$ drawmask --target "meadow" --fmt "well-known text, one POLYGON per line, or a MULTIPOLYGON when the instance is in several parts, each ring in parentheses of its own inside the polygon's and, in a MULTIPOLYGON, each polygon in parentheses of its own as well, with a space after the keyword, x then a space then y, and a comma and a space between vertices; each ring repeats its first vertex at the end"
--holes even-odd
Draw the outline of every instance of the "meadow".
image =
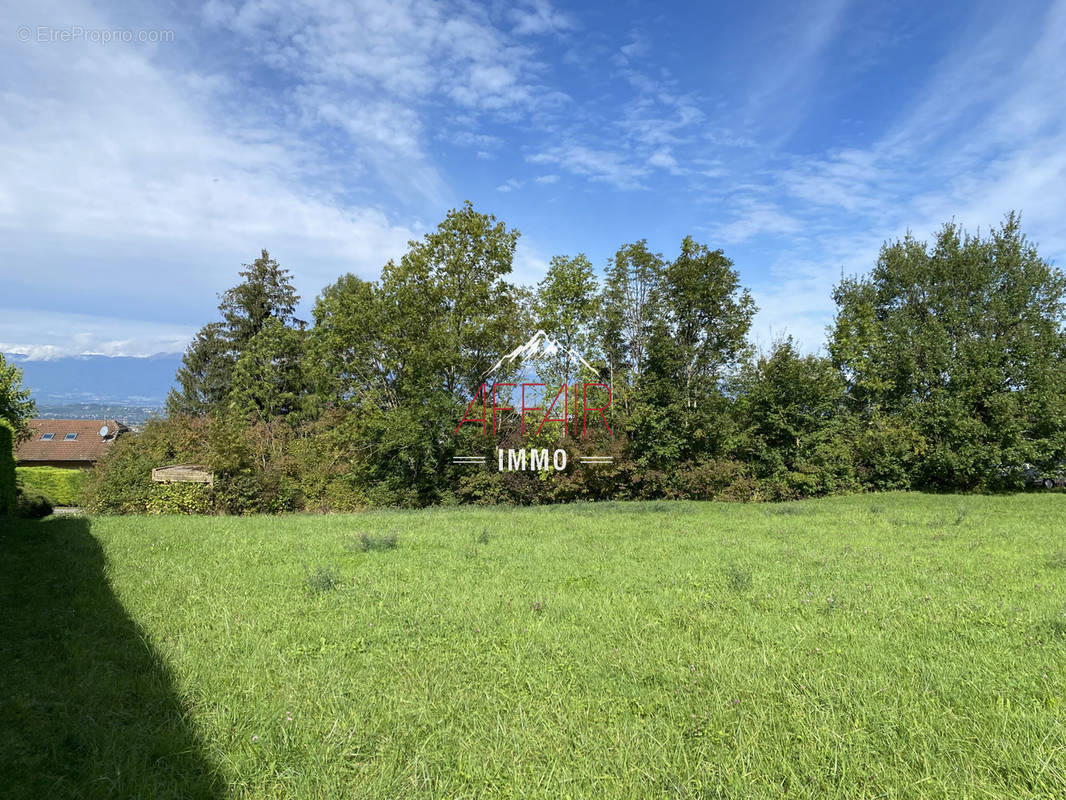
POLYGON ((1066 496, 1057 493, 1008 496, 938 496, 900 493, 824 499, 785 504, 639 503, 375 512, 346 516, 218 517, 74 517, 22 523, 0 536, 0 780, 4 797, 407 798, 965 798, 1066 797, 1066 496))

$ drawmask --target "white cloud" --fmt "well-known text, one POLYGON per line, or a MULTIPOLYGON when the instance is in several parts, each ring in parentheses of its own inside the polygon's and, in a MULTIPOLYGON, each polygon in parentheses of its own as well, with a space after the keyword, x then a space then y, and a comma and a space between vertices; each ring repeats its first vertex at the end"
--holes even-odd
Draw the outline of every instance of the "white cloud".
MULTIPOLYGON (((539 68, 530 49, 516 42, 477 7, 424 0, 386 4, 370 0, 341 3, 328 0, 310 0, 282 5, 271 0, 250 0, 232 6, 215 1, 204 15, 206 20, 241 35, 261 56, 303 83, 365 94, 379 91, 407 101, 427 99, 443 93, 465 106, 492 109, 535 103, 537 95, 536 78, 539 68)), ((560 23, 568 17, 550 12, 550 7, 541 2, 528 14, 560 23)))
POLYGON ((648 159, 648 163, 653 166, 671 169, 677 167, 677 160, 672 156, 668 150, 661 150, 656 152, 648 159))
POLYGON ((547 0, 535 0, 522 6, 512 9, 511 18, 515 23, 512 32, 517 35, 534 35, 563 32, 573 30, 577 27, 576 19, 571 15, 554 8, 547 0))
POLYGON ((813 92, 819 90, 827 51, 841 30, 851 4, 850 0, 820 0, 802 5, 791 5, 762 32, 762 36, 753 43, 760 53, 769 56, 752 59, 752 71, 745 92, 745 108, 741 110, 742 117, 753 121, 763 130, 763 134, 777 141, 784 141, 797 123, 809 112, 808 102, 813 92))
POLYGON ((667 170, 670 174, 678 175, 682 173, 677 161, 668 148, 664 148, 653 153, 648 159, 647 163, 651 166, 667 170))
MULTIPOLYGON (((28 45, 0 48, 0 265, 5 305, 23 307, 48 288, 50 314, 107 301, 106 312, 140 317, 146 341, 158 341, 211 318, 214 293, 232 284, 237 268, 265 246, 294 272, 307 300, 343 270, 370 275, 427 227, 420 221, 459 201, 447 178, 468 165, 476 182, 492 172, 471 160, 512 159, 499 192, 559 182, 603 192, 661 188, 668 173, 673 209, 692 208, 691 216, 666 220, 652 192, 625 199, 654 226, 703 223, 703 231, 747 256, 737 264, 761 304, 760 331, 787 329, 816 340, 833 312, 829 292, 841 272, 870 269, 881 241, 911 229, 924 238, 951 216, 972 229, 998 222, 1007 208, 1021 209, 1026 230, 1053 260, 1066 257, 1066 58, 1066 2, 1055 2, 1040 18, 984 10, 955 32, 925 84, 899 85, 888 130, 841 131, 817 128, 813 116, 830 105, 838 77, 828 70, 840 48, 880 34, 843 26, 862 10, 840 0, 788 11, 735 46, 765 54, 739 73, 734 87, 670 72, 661 59, 657 22, 637 26, 621 41, 600 30, 579 31, 576 17, 540 0, 508 5, 429 0, 294 0, 210 1, 172 47, 28 45), (571 81, 580 64, 599 96, 573 102, 551 82, 571 81), (538 46, 571 52, 564 78, 538 46), (801 124, 806 135, 801 156, 788 141, 801 124), (157 314, 169 322, 143 323, 157 314)), ((120 27, 116 13, 73 2, 33 12, 45 23, 73 20, 87 27, 120 27)), ((27 347, 71 347, 33 325, 1 339, 27 347)), ((92 348, 137 350, 134 334, 126 331, 71 340, 92 348)), ((523 239, 515 269, 534 276, 545 264, 523 239)), ((0 23, 21 24, 12 10, 0 11, 0 23)))
POLYGON ((465 147, 478 147, 485 150, 498 148, 503 145, 503 139, 498 136, 489 134, 479 133, 469 130, 459 130, 450 134, 448 137, 454 144, 465 147))
MULTIPOLYGON (((568 102, 566 94, 541 84, 545 68, 533 48, 503 28, 504 21, 490 9, 460 2, 422 0, 385 4, 372 0, 302 0, 288 5, 266 0, 226 3, 216 0, 204 12, 204 20, 236 37, 238 45, 283 74, 293 101, 302 111, 303 134, 315 134, 315 124, 343 130, 352 140, 364 166, 384 179, 400 202, 410 202, 412 188, 436 208, 453 202, 432 161, 426 131, 433 131, 434 138, 476 148, 477 157, 484 158, 502 145, 501 137, 478 130, 489 118, 513 123, 568 102), (442 105, 452 107, 451 119, 442 126, 437 118, 442 105)), ((550 24, 555 30, 571 30, 575 21, 540 0, 504 16, 524 33, 550 24)))
POLYGON ((729 222, 714 224, 711 229, 715 238, 729 244, 746 242, 758 236, 794 234, 802 230, 802 223, 773 202, 762 200, 749 196, 740 195, 734 198, 728 206, 733 219, 729 222))
POLYGON ((196 330, 189 327, 163 324, 151 320, 53 312, 15 308, 0 308, 0 352, 26 355, 31 360, 49 360, 66 356, 89 354, 113 356, 142 356, 183 351, 196 330), (33 331, 32 341, 27 341, 27 331, 33 331))
MULTIPOLYGON (((194 72, 161 67, 155 61, 160 49, 120 44, 33 44, 0 50, 0 162, 0 265, 7 303, 48 305, 34 323, 3 336, 6 343, 24 348, 48 344, 48 309, 85 307, 89 297, 115 315, 121 307, 177 317, 233 283, 241 263, 252 260, 263 246, 292 258, 281 262, 293 270, 307 299, 342 270, 374 274, 388 257, 401 253, 414 230, 391 220, 370 195, 358 198, 330 171, 314 145, 253 113, 231 117, 221 112, 224 83, 194 72)), ((122 335, 95 334, 89 339, 69 339, 95 353, 137 350, 129 324, 122 335)), ((114 28, 116 24, 86 7, 68 12, 85 27, 114 28)), ((139 322, 148 352, 158 349, 159 330, 139 322)), ((166 331, 188 331, 191 326, 174 325, 166 331)))
POLYGON ((558 165, 578 175, 609 184, 620 189, 637 189, 646 188, 642 180, 648 173, 647 167, 633 165, 624 154, 618 152, 592 148, 576 144, 554 146, 528 157, 528 162, 536 164, 553 164, 558 165))
POLYGON ((614 63, 618 65, 623 65, 628 64, 631 60, 646 56, 650 51, 650 46, 647 37, 637 29, 630 32, 629 41, 620 47, 618 52, 614 58, 614 63))
POLYGON ((874 266, 881 244, 910 232, 920 239, 930 240, 945 221, 953 220, 973 233, 999 224, 1009 209, 1022 211, 1024 232, 1039 244, 1042 255, 1060 264, 1066 259, 1066 234, 1061 226, 1066 210, 1066 80, 1066 1, 1052 5, 1034 40, 1025 41, 1031 26, 1018 27, 1012 17, 990 31, 986 20, 966 33, 900 116, 901 122, 867 147, 832 151, 816 157, 787 159, 787 167, 769 170, 769 179, 752 190, 735 218, 716 230, 726 238, 741 242, 770 233, 785 237, 771 263, 771 279, 754 282, 755 297, 761 309, 755 327, 763 339, 770 339, 770 331, 799 333, 805 347, 816 350, 834 313, 831 290, 843 274, 866 273, 874 266))
POLYGON ((695 142, 705 117, 704 113, 697 107, 698 99, 693 97, 676 98, 660 94, 660 85, 654 82, 642 97, 627 107, 619 125, 634 141, 652 148, 661 148, 695 142))
POLYGON ((548 260, 541 256, 538 246, 527 238, 523 237, 519 240, 513 261, 513 271, 510 277, 513 282, 520 285, 533 286, 544 278, 548 269, 548 260))
POLYGON ((341 101, 318 88, 307 87, 298 91, 295 96, 297 101, 314 121, 326 122, 344 129, 358 142, 393 151, 399 156, 422 159, 423 155, 420 142, 422 125, 418 114, 411 108, 402 104, 385 100, 365 102, 341 101))

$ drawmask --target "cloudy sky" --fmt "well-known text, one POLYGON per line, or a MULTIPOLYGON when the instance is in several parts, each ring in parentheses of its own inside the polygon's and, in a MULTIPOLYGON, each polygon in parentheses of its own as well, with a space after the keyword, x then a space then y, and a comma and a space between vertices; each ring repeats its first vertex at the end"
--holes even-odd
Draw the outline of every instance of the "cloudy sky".
POLYGON ((1066 3, 784 2, 437 2, 433 0, 258 0, 253 2, 23 3, 3 0, 0 23, 0 350, 44 358, 73 354, 141 355, 182 350, 193 331, 213 317, 217 296, 264 246, 295 274, 306 312, 320 288, 348 270, 367 278, 466 199, 523 231, 514 277, 534 284, 552 255, 584 252, 601 268, 620 244, 642 238, 670 257, 685 234, 727 251, 760 305, 755 334, 760 343, 787 331, 815 350, 832 315, 830 289, 842 274, 869 270, 881 242, 910 230, 925 238, 948 218, 983 231, 1014 207, 1045 256, 1062 265, 1066 250, 1066 3))

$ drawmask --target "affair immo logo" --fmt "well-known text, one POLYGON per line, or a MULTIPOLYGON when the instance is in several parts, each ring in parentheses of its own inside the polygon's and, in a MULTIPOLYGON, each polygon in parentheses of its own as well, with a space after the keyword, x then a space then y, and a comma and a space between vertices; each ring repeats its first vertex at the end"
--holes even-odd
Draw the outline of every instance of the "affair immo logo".
MULTIPOLYGON (((480 425, 483 435, 494 439, 507 433, 509 428, 542 441, 546 434, 586 442, 596 428, 612 436, 608 415, 612 398, 610 385, 600 381, 599 371, 574 349, 566 347, 539 329, 527 342, 504 356, 483 376, 478 390, 468 405, 454 432, 458 434, 464 425, 480 425), (566 377, 558 385, 538 379, 542 369, 565 364, 582 378, 570 384, 566 377), (497 379, 502 375, 522 377, 502 381, 497 379)), ((526 471, 564 470, 571 459, 566 447, 536 447, 506 448, 498 445, 495 450, 498 471, 526 471)), ((454 464, 466 466, 486 466, 487 455, 463 455, 452 458, 454 464)), ((614 457, 587 453, 578 455, 579 462, 587 465, 610 464, 614 457)))

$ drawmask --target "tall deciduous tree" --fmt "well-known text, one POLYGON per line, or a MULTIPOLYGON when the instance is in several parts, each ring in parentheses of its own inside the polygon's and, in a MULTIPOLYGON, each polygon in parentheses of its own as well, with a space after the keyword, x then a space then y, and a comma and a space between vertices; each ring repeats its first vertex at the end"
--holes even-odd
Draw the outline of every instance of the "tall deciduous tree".
POLYGON ((634 451, 647 453, 645 460, 663 467, 682 459, 719 454, 725 443, 728 404, 722 390, 725 381, 738 366, 747 348, 747 335, 755 307, 748 291, 740 287, 738 274, 721 250, 712 250, 686 236, 677 259, 663 266, 653 296, 655 313, 646 317, 643 367, 636 375, 636 402, 633 408, 634 451))
MULTIPOLYGON (((504 347, 515 338, 518 309, 514 287, 504 280, 511 271, 515 248, 520 234, 492 216, 478 213, 468 201, 461 209, 451 211, 437 229, 411 245, 398 266, 387 266, 382 281, 383 294, 394 301, 409 297, 412 291, 428 290, 421 304, 432 317, 427 328, 423 324, 424 312, 416 313, 413 320, 424 327, 407 329, 407 336, 422 329, 427 334, 428 354, 434 371, 442 374, 446 391, 466 397, 472 396, 504 347)), ((409 313, 412 306, 408 304, 403 313, 409 313)))
POLYGON ((440 487, 439 474, 446 465, 452 444, 450 436, 470 400, 476 396, 484 377, 501 353, 512 347, 527 327, 519 291, 504 279, 510 273, 518 232, 467 204, 449 213, 436 230, 409 244, 409 249, 399 260, 386 263, 380 281, 372 284, 348 275, 326 290, 316 303, 312 348, 326 401, 358 410, 357 423, 376 444, 369 468, 375 476, 412 490, 424 502, 440 487))
POLYGON ((4 419, 10 424, 17 437, 23 437, 29 433, 27 422, 36 412, 36 405, 32 398, 30 390, 22 385, 23 371, 13 364, 8 364, 4 356, 0 353, 0 419, 4 419))
POLYGON ((375 283, 348 273, 325 288, 317 299, 313 312, 314 325, 310 339, 311 358, 317 392, 326 403, 344 407, 375 406, 386 409, 395 409, 400 401, 394 387, 396 377, 403 367, 403 357, 408 348, 407 342, 390 338, 386 313, 379 288, 375 283))
POLYGON ((1041 258, 1022 233, 1018 216, 1010 213, 999 228, 982 237, 967 234, 953 224, 944 225, 932 248, 910 236, 884 247, 870 276, 843 280, 833 295, 839 308, 829 350, 846 379, 856 410, 868 418, 889 414, 909 424, 929 450, 918 464, 917 482, 931 487, 971 487, 994 480, 1006 466, 1055 461, 1066 453, 1066 276, 1041 258))
POLYGON ((752 467, 758 477, 778 479, 806 494, 827 492, 839 488, 852 478, 851 444, 849 418, 844 408, 845 392, 843 379, 831 360, 823 356, 800 353, 790 337, 774 344, 770 352, 751 359, 745 364, 738 377, 734 413, 739 428, 734 446, 735 456, 752 467))
POLYGON ((616 393, 621 395, 624 407, 628 405, 627 385, 637 385, 644 370, 651 325, 657 316, 661 299, 659 291, 665 265, 661 254, 651 253, 644 239, 622 246, 608 266, 602 301, 602 318, 599 329, 602 345, 616 393))
POLYGON ((747 336, 756 308, 748 290, 740 287, 738 274, 733 268, 733 263, 720 249, 712 250, 687 236, 683 241, 678 257, 666 267, 663 283, 664 303, 672 334, 678 348, 680 361, 677 383, 684 393, 683 402, 687 408, 696 408, 702 399, 719 388, 728 371, 736 367, 747 348, 747 336))
POLYGON ((584 374, 586 380, 595 377, 584 373, 573 353, 580 354, 591 363, 598 357, 593 344, 592 330, 600 305, 597 280, 591 263, 583 253, 575 257, 557 256, 552 259, 546 276, 538 285, 533 305, 533 311, 537 327, 543 330, 563 347, 563 351, 551 359, 548 368, 554 383, 571 383, 584 374))

